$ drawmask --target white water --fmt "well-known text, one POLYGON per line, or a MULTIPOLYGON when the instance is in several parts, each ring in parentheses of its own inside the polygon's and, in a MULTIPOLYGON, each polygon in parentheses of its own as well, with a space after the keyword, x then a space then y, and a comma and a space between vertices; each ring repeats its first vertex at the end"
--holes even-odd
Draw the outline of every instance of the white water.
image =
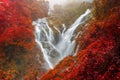
POLYGON ((75 55, 75 53, 76 55, 79 45, 75 51, 75 47, 76 43, 74 36, 74 33, 76 29, 79 25, 84 23, 86 21, 85 18, 88 14, 89 16, 90 10, 88 9, 85 13, 78 18, 70 27, 70 28, 67 29, 65 25, 63 23, 63 30, 61 31, 56 27, 54 27, 58 32, 57 36, 55 38, 53 30, 49 27, 47 22, 46 19, 47 18, 39 19, 38 20, 33 22, 33 24, 35 27, 35 40, 36 42, 39 46, 42 52, 46 63, 48 64, 48 68, 53 69, 53 68, 58 62, 64 58, 69 55, 75 55))

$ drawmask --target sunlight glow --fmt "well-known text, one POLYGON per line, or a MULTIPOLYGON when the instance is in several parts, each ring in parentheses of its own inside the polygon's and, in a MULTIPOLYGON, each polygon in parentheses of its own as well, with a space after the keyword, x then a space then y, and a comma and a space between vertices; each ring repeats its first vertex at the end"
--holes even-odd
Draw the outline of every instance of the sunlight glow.
POLYGON ((54 8, 52 7, 56 4, 61 4, 59 5, 64 4, 65 4, 67 0, 49 0, 50 4, 50 8, 54 8))
POLYGON ((63 5, 68 2, 75 1, 81 1, 79 2, 85 1, 92 2, 94 0, 48 0, 50 4, 50 8, 53 8, 54 5, 57 4, 63 5))
POLYGON ((68 0, 49 0, 50 3, 55 4, 63 4, 68 0))

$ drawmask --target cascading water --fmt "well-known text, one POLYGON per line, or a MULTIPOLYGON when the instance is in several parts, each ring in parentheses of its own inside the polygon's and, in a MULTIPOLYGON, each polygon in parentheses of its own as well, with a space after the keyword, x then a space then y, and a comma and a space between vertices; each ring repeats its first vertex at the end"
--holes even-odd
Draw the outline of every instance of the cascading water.
POLYGON ((74 25, 69 26, 71 27, 67 29, 65 25, 63 23, 63 29, 61 32, 57 27, 53 27, 58 31, 57 37, 54 36, 54 34, 53 30, 49 27, 47 22, 46 19, 47 18, 39 19, 38 20, 33 22, 33 24, 35 27, 35 40, 36 42, 39 46, 43 54, 44 58, 47 63, 49 68, 53 69, 53 68, 58 62, 64 58, 69 55, 74 55, 77 49, 76 50, 74 49, 76 44, 75 37, 73 40, 74 33, 76 29, 79 25, 84 23, 86 21, 85 19, 86 17, 90 12, 89 8, 85 13, 78 18, 73 24, 74 25), (57 40, 54 38, 58 38, 58 40, 57 40))

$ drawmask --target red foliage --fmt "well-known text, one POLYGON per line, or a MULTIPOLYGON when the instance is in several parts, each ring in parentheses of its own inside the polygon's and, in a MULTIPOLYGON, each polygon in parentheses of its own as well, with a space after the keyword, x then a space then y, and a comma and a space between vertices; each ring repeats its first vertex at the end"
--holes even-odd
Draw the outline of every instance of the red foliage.
POLYGON ((3 34, 1 35, 2 39, 1 38, 1 43, 3 43, 2 47, 3 46, 7 46, 11 45, 22 46, 26 49, 30 49, 33 45, 33 43, 30 43, 34 41, 31 41, 33 37, 33 33, 32 30, 28 29, 30 28, 20 27, 21 26, 17 27, 13 27, 7 28, 3 34))
POLYGON ((8 46, 11 45, 20 46, 26 49, 26 48, 29 49, 33 44, 33 40, 34 38, 32 30, 33 30, 32 27, 31 22, 32 22, 29 17, 25 17, 20 13, 19 12, 19 11, 16 6, 18 5, 14 3, 17 3, 15 2, 11 2, 8 0, 4 0, 6 1, 2 1, 0 2, 4 2, 0 4, 1 9, 0 10, 0 38, 1 36, 0 41, 0 47, 8 46))
MULTIPOLYGON (((32 20, 34 20, 40 17, 48 16, 44 14, 47 13, 48 13, 48 7, 44 8, 44 6, 48 5, 45 3, 41 3, 41 1, 33 0, 0 0, 0 80, 18 80, 22 77, 27 76, 28 80, 32 80, 36 79, 35 77, 39 75, 39 74, 43 74, 45 72, 41 72, 40 67, 35 58, 36 54, 35 54, 38 49, 36 51, 36 47, 34 45, 34 36, 33 31, 32 20), (17 74, 13 72, 13 68, 14 69, 18 72, 17 74), (47 11, 44 11, 45 9, 47 11), (32 48, 35 47, 34 49, 32 48), (15 65, 10 65, 13 64, 15 65), (39 67, 39 71, 38 69, 39 67), (45 4, 47 5, 44 5, 45 4), (35 66, 32 66, 33 65, 35 66)), ((38 50, 37 54, 39 52, 38 50)))
POLYGON ((0 80, 9 80, 14 79, 14 74, 17 73, 16 70, 12 70, 4 71, 0 70, 0 80))
MULTIPOLYGON (((33 31, 32 20, 28 17, 23 16, 23 14, 18 12, 20 11, 17 9, 17 5, 16 2, 10 2, 13 0, 0 0, 0 67, 1 65, 0 70, 0 80, 9 80, 14 79, 15 75, 16 75, 17 69, 14 70, 10 68, 11 66, 14 67, 13 65, 7 66, 10 64, 10 60, 9 62, 5 60, 7 59, 10 58, 8 59, 14 58, 14 57, 16 54, 16 52, 12 50, 18 49, 16 48, 20 48, 21 52, 25 50, 28 50, 32 48, 34 44, 34 38, 33 31), (8 68, 6 70, 4 67, 4 66, 8 68), (15 49, 10 49, 13 48, 15 49), (5 63, 4 65, 2 64, 5 63), (9 46, 9 50, 8 48, 9 46)), ((13 63, 16 66, 13 61, 12 65, 13 63)))
MULTIPOLYGON (((102 15, 102 21, 100 17, 92 22, 91 23, 88 27, 89 30, 87 30, 82 38, 78 38, 79 43, 85 44, 82 50, 76 55, 78 56, 72 57, 73 58, 67 57, 67 58, 69 61, 65 61, 67 60, 65 59, 61 62, 52 70, 51 70, 42 77, 41 80, 56 80, 56 78, 62 78, 59 80, 119 80, 120 78, 120 40, 120 14, 120 6, 114 4, 108 11, 105 15, 102 15), (112 11, 115 9, 117 9, 117 11, 112 11), (104 16, 108 14, 108 16, 104 16), (71 60, 73 61, 69 62, 71 60), (69 65, 71 66, 67 66, 67 65, 69 65), (72 65, 70 65, 71 63, 72 65)), ((115 2, 117 1, 110 0, 110 2, 115 2)), ((107 5, 104 7, 109 6, 111 5, 107 5)), ((109 3, 109 0, 105 0, 108 1, 109 3)))

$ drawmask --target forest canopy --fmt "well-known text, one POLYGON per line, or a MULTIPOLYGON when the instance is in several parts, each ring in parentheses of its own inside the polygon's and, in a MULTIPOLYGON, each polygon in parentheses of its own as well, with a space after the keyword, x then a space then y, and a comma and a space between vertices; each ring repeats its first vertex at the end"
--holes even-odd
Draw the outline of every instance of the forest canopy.
MULTIPOLYGON (((58 4, 54 5, 53 10, 51 10, 51 14, 48 14, 50 10, 49 5, 49 1, 43 0, 0 0, 0 80, 56 80, 119 80, 120 78, 120 50, 119 52, 120 46, 120 0, 93 0, 93 2, 76 2, 72 0, 72 2, 69 2, 63 6, 62 6, 58 4), (42 51, 35 41, 35 27, 36 26, 32 25, 33 21, 40 20, 39 18, 46 18, 47 19, 50 26, 50 27, 47 25, 48 28, 43 29, 43 27, 41 26, 38 28, 42 28, 42 32, 48 35, 54 35, 56 40, 57 41, 52 43, 56 44, 60 39, 60 38, 55 36, 62 33, 62 24, 65 24, 69 30, 69 26, 72 25, 75 20, 87 10, 88 9, 92 10, 91 11, 90 16, 92 16, 83 24, 78 26, 80 27, 74 32, 76 33, 80 32, 82 33, 78 35, 78 37, 72 36, 72 40, 75 37, 76 45, 75 44, 75 49, 77 48, 76 46, 79 45, 78 52, 77 51, 75 55, 70 55, 66 57, 62 60, 52 69, 46 69, 45 58, 42 52, 42 51), (52 30, 56 25, 60 30, 58 32, 53 30, 53 34, 50 34, 50 30, 49 32, 45 32, 45 30, 51 29, 52 30)), ((52 56, 61 56, 54 53, 56 53, 55 49, 50 51, 53 52, 52 56)), ((43 45, 48 47, 45 48, 47 52, 47 49, 52 49, 47 45, 43 45)), ((64 48, 63 44, 60 48, 64 48)), ((45 25, 46 23, 42 22, 41 23, 45 25)), ((42 37, 44 37, 44 34, 42 34, 42 37)), ((46 41, 46 39, 42 40, 46 41)), ((71 40, 67 42, 69 43, 71 40)), ((49 55, 51 54, 46 54, 49 55)))

